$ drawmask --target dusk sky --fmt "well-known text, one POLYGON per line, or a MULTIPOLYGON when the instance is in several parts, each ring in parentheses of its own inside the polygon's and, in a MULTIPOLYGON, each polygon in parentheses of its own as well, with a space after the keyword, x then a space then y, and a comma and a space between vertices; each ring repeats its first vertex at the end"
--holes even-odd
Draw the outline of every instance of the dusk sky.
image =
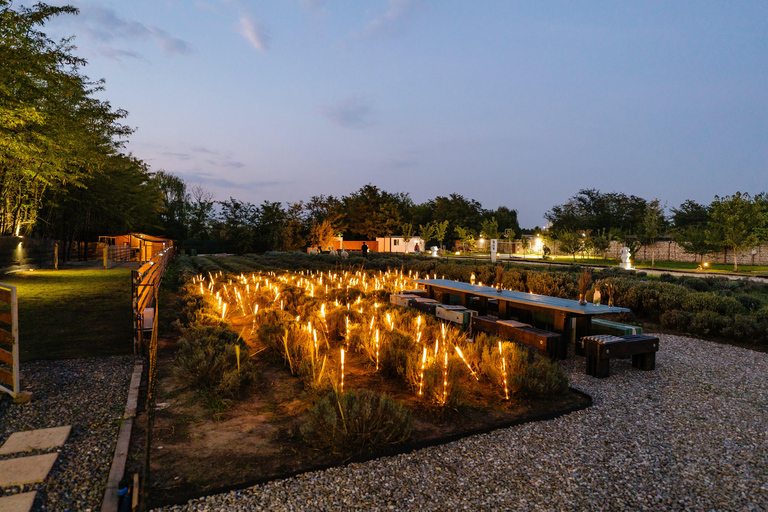
POLYGON ((585 188, 622 192, 676 206, 688 198, 708 204, 717 195, 768 190, 768 2, 685 2, 345 1, 132 0, 124 1, 65 2, 81 9, 80 15, 57 18, 44 29, 52 36, 76 35, 77 54, 89 60, 85 75, 106 80, 105 100, 131 113, 125 123, 137 129, 127 148, 155 170, 163 169, 211 190, 219 201, 231 197, 257 204, 266 201, 296 202, 320 194, 344 196, 369 183, 391 192, 408 192, 416 203, 455 192, 477 200, 490 210, 502 205, 518 210, 521 227, 544 225, 543 213, 585 188))

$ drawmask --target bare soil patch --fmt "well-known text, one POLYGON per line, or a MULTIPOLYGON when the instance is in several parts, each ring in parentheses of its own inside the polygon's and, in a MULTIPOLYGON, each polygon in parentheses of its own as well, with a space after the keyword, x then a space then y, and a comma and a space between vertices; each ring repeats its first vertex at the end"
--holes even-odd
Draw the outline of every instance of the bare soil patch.
POLYGON ((292 377, 282 366, 264 356, 259 361, 261 376, 259 385, 246 398, 227 409, 218 412, 204 407, 193 392, 181 388, 171 374, 175 345, 167 342, 161 345, 158 358, 158 410, 154 427, 151 460, 150 505, 154 507, 184 502, 189 499, 351 462, 411 451, 425 446, 444 443, 466 436, 526 422, 551 418, 590 406, 592 398, 573 389, 566 395, 547 400, 526 401, 514 400, 506 401, 487 384, 481 382, 472 387, 466 397, 467 406, 451 409, 426 404, 400 382, 389 380, 370 370, 361 357, 350 353, 345 374, 345 389, 367 388, 385 392, 410 408, 413 416, 413 432, 409 443, 387 452, 372 453, 351 457, 314 450, 303 443, 298 430, 316 397, 305 390, 300 379, 292 377))

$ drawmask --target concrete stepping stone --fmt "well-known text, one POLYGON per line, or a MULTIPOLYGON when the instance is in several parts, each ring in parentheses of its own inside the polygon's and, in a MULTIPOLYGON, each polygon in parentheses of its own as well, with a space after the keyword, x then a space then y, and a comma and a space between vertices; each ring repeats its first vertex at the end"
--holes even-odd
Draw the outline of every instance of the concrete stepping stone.
POLYGON ((0 455, 31 451, 41 449, 48 449, 63 446, 71 431, 71 426, 58 427, 13 433, 8 439, 0 448, 0 455))
POLYGON ((58 456, 58 453, 45 454, 5 460, 0 461, 0 487, 17 486, 24 484, 43 482, 50 471, 58 456))
POLYGON ((0 498, 0 512, 29 512, 33 505, 37 492, 30 492, 1 497, 0 498))

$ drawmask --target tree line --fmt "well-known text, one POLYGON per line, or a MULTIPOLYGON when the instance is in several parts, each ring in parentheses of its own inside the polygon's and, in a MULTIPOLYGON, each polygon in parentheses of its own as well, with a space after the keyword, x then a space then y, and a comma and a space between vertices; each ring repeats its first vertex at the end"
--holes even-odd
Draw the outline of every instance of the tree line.
POLYGON ((505 232, 511 236, 520 232, 516 210, 502 206, 494 210, 485 209, 478 201, 455 194, 440 196, 417 205, 406 192, 391 193, 369 184, 345 196, 321 195, 313 196, 306 201, 287 203, 265 201, 258 205, 232 198, 215 202, 213 195, 199 185, 188 187, 184 179, 162 171, 155 174, 163 195, 162 221, 166 235, 177 240, 220 241, 222 249, 240 253, 274 250, 303 250, 308 246, 325 248, 332 244, 335 236, 342 236, 344 240, 374 240, 378 237, 390 235, 402 236, 407 239, 420 236, 425 242, 453 246, 456 240, 473 239, 478 236, 497 238, 505 232))
MULTIPOLYGON (((666 215, 666 206, 657 199, 650 200, 615 192, 603 193, 596 189, 582 189, 564 204, 555 206, 544 215, 550 223, 551 238, 557 239, 560 250, 575 257, 576 253, 583 251, 605 255, 611 240, 621 240, 635 254, 640 247, 649 247, 661 238, 669 238, 678 243, 685 252, 700 257, 725 250, 737 254, 747 251, 768 240, 768 194, 761 192, 753 197, 748 193, 737 192, 729 196, 716 196, 710 204, 702 204, 688 199, 678 207, 672 207, 670 215, 666 215)), ((734 270, 739 267, 734 257, 734 270)))

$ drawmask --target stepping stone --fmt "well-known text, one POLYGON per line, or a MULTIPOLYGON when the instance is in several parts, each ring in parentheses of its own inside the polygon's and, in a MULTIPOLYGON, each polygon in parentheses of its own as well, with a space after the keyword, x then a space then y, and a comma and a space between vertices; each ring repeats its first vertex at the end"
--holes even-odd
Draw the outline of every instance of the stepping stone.
POLYGON ((24 484, 43 482, 50 471, 58 456, 58 453, 47 454, 4 460, 0 461, 0 487, 16 486, 24 484))
POLYGON ((33 492, 30 492, 12 495, 4 497, 0 497, 0 512, 29 512, 33 505, 37 491, 33 492))
POLYGON ((58 427, 13 433, 4 444, 0 448, 0 455, 22 452, 27 452, 39 449, 46 449, 63 446, 71 431, 71 426, 58 427))

